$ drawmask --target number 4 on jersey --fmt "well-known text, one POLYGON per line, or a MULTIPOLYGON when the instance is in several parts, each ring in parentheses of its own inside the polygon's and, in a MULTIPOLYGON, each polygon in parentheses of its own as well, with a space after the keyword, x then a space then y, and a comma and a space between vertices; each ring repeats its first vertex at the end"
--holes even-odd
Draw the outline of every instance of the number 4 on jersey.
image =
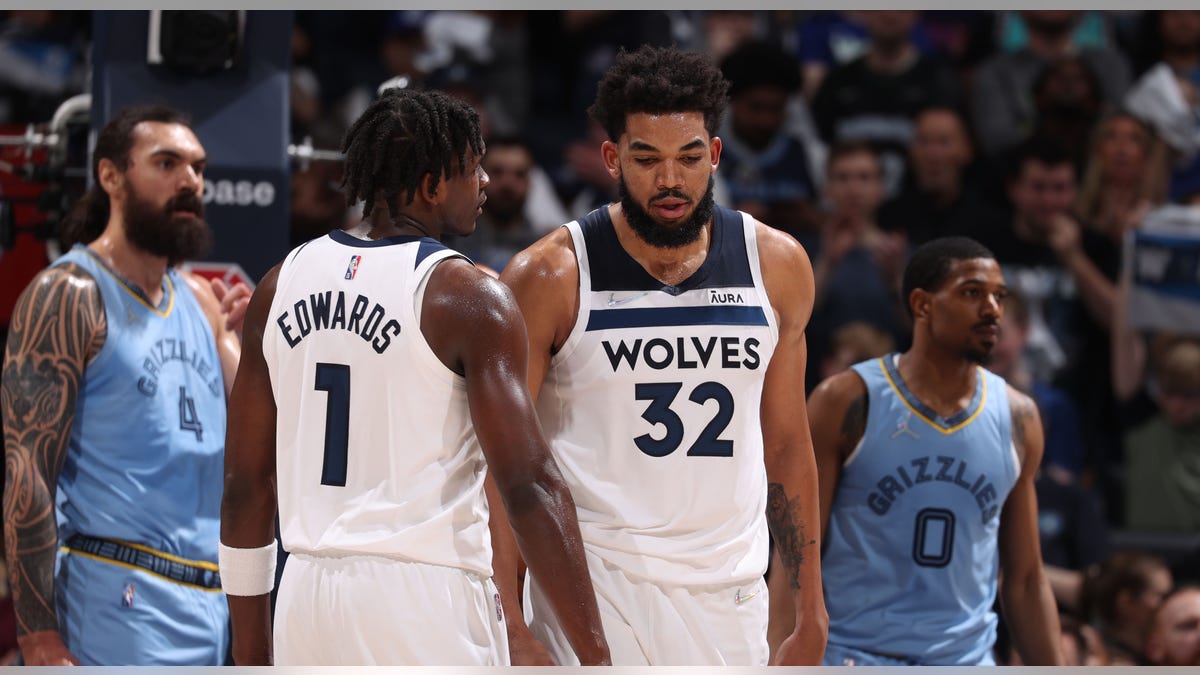
POLYGON ((203 425, 197 415, 194 399, 188 395, 186 387, 180 385, 179 392, 179 415, 180 419, 179 424, 181 430, 194 432, 197 442, 202 441, 203 425))

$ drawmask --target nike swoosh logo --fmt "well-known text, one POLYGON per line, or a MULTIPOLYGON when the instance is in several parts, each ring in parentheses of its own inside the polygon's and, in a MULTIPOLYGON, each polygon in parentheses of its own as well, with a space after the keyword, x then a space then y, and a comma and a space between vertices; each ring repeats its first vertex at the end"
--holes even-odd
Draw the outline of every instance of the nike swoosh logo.
POLYGON ((746 595, 742 595, 739 589, 735 595, 734 601, 736 605, 742 604, 757 596, 760 593, 757 591, 746 595))
POLYGON ((631 295, 620 297, 615 293, 610 293, 607 305, 610 307, 614 307, 626 304, 647 295, 650 291, 644 291, 642 292, 631 295))

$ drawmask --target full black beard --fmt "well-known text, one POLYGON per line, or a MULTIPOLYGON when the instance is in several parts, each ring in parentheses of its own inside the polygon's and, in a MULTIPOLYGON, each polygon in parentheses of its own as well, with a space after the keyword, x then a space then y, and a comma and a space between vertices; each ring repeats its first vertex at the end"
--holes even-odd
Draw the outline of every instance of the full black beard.
MULTIPOLYGON (((680 248, 698 240, 704 227, 713 218, 714 204, 713 195, 714 177, 710 175, 708 186, 704 195, 689 218, 677 226, 664 226, 657 221, 630 197, 622 175, 618 180, 619 194, 624 215, 628 223, 637 236, 650 245, 657 248, 680 248)), ((688 200, 688 196, 677 190, 664 190, 652 199, 671 197, 688 200)))
POLYGON ((194 193, 186 192, 178 194, 161 207, 143 199, 130 186, 123 211, 126 236, 132 245, 151 254, 167 258, 168 266, 174 266, 183 261, 201 258, 210 252, 213 244, 211 228, 203 218, 204 208, 202 201, 194 193), (174 215, 177 210, 191 211, 192 216, 174 215))

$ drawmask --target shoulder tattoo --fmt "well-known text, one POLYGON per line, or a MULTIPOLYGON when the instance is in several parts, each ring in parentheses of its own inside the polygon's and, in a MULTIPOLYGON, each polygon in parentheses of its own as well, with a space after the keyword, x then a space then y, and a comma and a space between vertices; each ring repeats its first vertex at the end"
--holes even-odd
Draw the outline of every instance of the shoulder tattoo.
POLYGON ((1022 455, 1026 449, 1029 420, 1036 409, 1034 403, 1028 398, 1022 395, 1012 398, 1011 414, 1012 420, 1012 440, 1022 455))
POLYGON ((839 440, 839 457, 844 461, 858 444, 865 433, 868 415, 869 403, 868 394, 864 393, 851 401, 843 417, 839 440))

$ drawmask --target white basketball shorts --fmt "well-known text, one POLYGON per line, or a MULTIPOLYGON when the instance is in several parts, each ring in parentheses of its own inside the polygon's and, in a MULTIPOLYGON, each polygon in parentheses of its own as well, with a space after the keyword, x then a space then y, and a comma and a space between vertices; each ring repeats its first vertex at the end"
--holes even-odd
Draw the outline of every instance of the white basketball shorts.
MULTIPOLYGON (((667 586, 631 577, 588 552, 587 560, 613 664, 623 666, 654 665, 714 665, 763 666, 768 665, 769 649, 767 641, 768 593, 765 582, 761 578, 740 586, 667 586)), ((556 619, 547 598, 531 574, 527 579, 524 594, 524 617, 533 632, 547 647, 553 657, 562 665, 579 665, 578 661, 556 619)))
POLYGON ((277 598, 274 632, 275 665, 509 665, 507 633, 495 586, 492 581, 461 569, 394 560, 371 556, 324 557, 294 554, 287 559, 277 598))

